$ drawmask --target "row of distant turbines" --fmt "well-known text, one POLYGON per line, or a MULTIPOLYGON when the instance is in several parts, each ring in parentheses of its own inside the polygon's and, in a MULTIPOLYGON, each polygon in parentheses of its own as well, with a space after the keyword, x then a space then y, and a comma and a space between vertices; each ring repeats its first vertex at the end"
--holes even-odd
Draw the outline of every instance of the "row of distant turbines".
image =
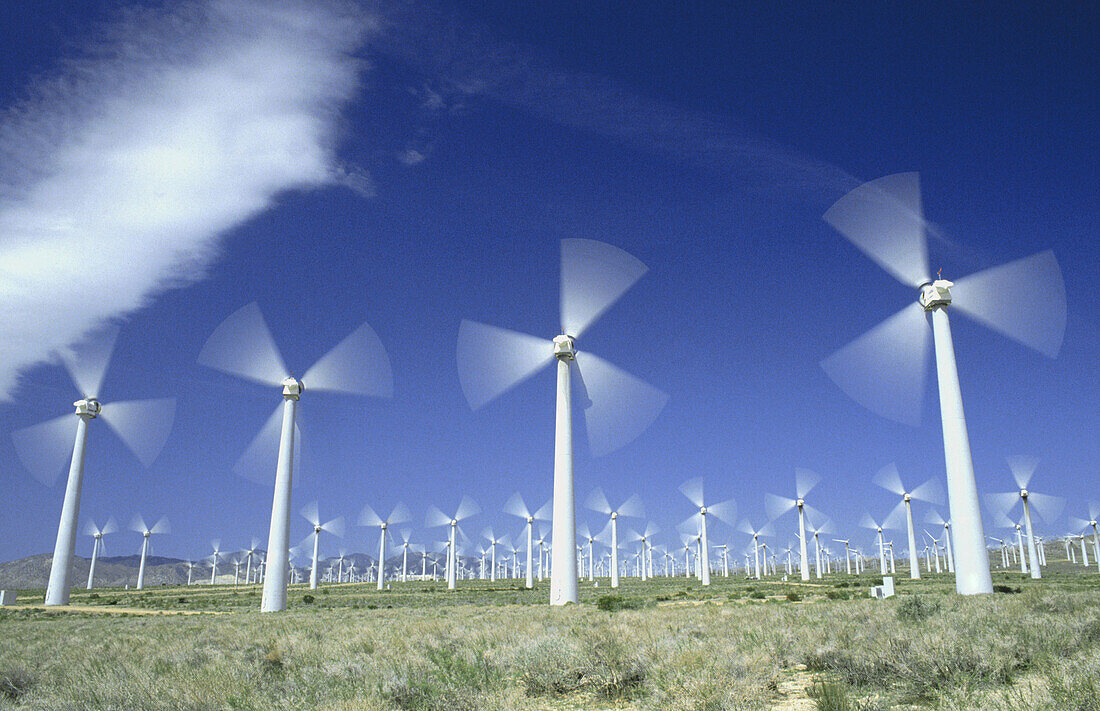
MULTIPOLYGON (((952 282, 931 274, 918 174, 901 172, 864 184, 844 196, 825 213, 824 219, 877 264, 918 293, 916 301, 822 362, 822 367, 847 394, 882 415, 907 422, 919 418, 929 349, 934 347, 944 445, 952 556, 958 593, 992 593, 992 582, 948 315, 949 306, 1002 333, 1053 358, 1059 352, 1065 325, 1065 295, 1057 260, 1047 251, 952 282)), ((552 606, 578 601, 579 572, 573 472, 573 395, 582 407, 591 451, 597 456, 624 446, 652 424, 667 402, 666 394, 577 346, 580 337, 647 272, 646 265, 619 248, 590 239, 568 239, 561 241, 560 332, 550 340, 464 319, 459 326, 457 354, 459 382, 472 409, 482 408, 551 363, 557 373, 549 595, 552 606)), ((276 450, 274 492, 263 585, 262 611, 285 610, 289 572, 291 491, 299 443, 295 416, 304 390, 390 397, 394 388, 389 359, 378 335, 365 323, 297 378, 286 366, 257 305, 249 304, 228 317, 213 333, 197 358, 201 364, 281 391, 281 402, 241 460, 252 461, 276 450)), ((78 419, 75 444, 69 449, 67 417, 14 433, 17 449, 30 470, 54 478, 71 452, 68 478, 46 598, 48 606, 68 603, 88 424, 102 417, 147 467, 166 443, 173 417, 174 400, 101 404, 99 396, 115 336, 110 333, 82 349, 59 354, 82 395, 74 405, 78 419)), ((700 487, 698 500, 700 572, 705 582, 711 570, 706 518, 720 513, 702 499, 700 487)), ((447 572, 450 587, 458 573, 456 531, 460 510, 450 517, 439 511, 435 523, 450 526, 447 572)), ((799 496, 790 507, 799 510, 801 560, 806 561, 805 504, 799 496)), ((1021 487, 1026 526, 1030 529, 1029 493, 1021 487)))
MULTIPOLYGON (((698 510, 677 527, 679 544, 658 543, 659 529, 650 521, 639 531, 628 525, 620 534, 621 519, 645 519, 641 501, 635 494, 613 508, 600 488, 593 490, 584 505, 608 517, 602 530, 594 536, 583 522, 578 529, 581 541, 575 550, 579 579, 609 578, 611 587, 618 587, 620 577, 696 576, 706 586, 714 572, 762 578, 785 570, 786 577, 798 572, 804 581, 841 571, 858 575, 877 557, 880 574, 897 574, 893 541, 884 538, 884 529, 906 530, 909 550, 902 557, 911 578, 920 579, 922 564, 926 572, 956 572, 949 524, 935 509, 928 510, 923 522, 934 524, 939 536, 924 528, 920 537, 914 534, 913 501, 939 503, 934 479, 908 491, 893 464, 876 473, 874 483, 900 496, 898 504, 881 524, 867 513, 858 525, 876 532, 877 554, 866 552, 850 538, 830 538, 836 533, 831 520, 804 500, 821 478, 807 469, 795 470, 796 500, 766 494, 764 508, 770 520, 756 528, 746 518, 734 525, 736 508, 732 499, 706 506, 701 477, 684 483, 680 489, 698 510), (744 565, 741 569, 736 555, 730 564, 730 543, 707 544, 706 516, 718 518, 752 539, 743 551, 744 565), (791 510, 798 510, 797 532, 784 550, 767 542, 778 537, 776 522, 791 510), (833 551, 830 543, 843 544, 843 557, 833 551)), ((484 528, 480 548, 464 532, 460 522, 478 514, 478 506, 466 496, 452 517, 431 506, 425 522, 428 527, 448 527, 448 539, 422 544, 410 542, 410 529, 402 529, 395 540, 387 530, 411 521, 410 511, 401 503, 384 519, 365 505, 357 523, 379 530, 378 558, 357 575, 350 557, 345 579, 345 551, 321 574, 319 548, 322 531, 341 538, 344 534, 343 516, 321 523, 316 502, 301 511, 311 525, 307 535, 287 556, 308 558, 308 583, 314 590, 320 582, 373 582, 382 590, 387 579, 386 561, 393 560, 392 580, 409 581, 411 552, 413 579, 436 579, 441 554, 447 587, 454 590, 457 579, 524 578, 529 589, 549 575, 552 565, 547 529, 534 523, 551 519, 551 502, 532 513, 518 492, 507 501, 502 512, 523 520, 523 529, 514 537, 496 535, 491 527, 484 528), (419 558, 420 574, 414 571, 419 558)), ((1052 496, 1010 493, 990 496, 1000 526, 1016 529, 1016 541, 992 537, 994 556, 999 550, 1002 569, 1019 564, 1020 572, 1039 579, 1046 562, 1046 546, 1055 541, 1063 542, 1069 562, 1089 567, 1089 548, 1100 573, 1100 533, 1095 522, 1100 506, 1090 505, 1089 520, 1069 519, 1079 532, 1046 542, 1029 524, 1031 503, 1039 502, 1045 520, 1056 520, 1064 502, 1052 496), (1023 505, 1018 523, 1007 517, 1019 500, 1023 505), (1081 530, 1092 530, 1091 546, 1081 530)), ((210 583, 215 583, 219 561, 233 567, 233 584, 240 584, 243 565, 245 584, 266 581, 266 556, 253 538, 250 548, 224 555, 217 540, 212 543, 210 583)), ((143 536, 137 588, 142 589, 150 535, 169 532, 166 518, 149 527, 137 516, 131 528, 143 536)), ((90 524, 88 532, 94 539, 88 586, 90 590, 103 536, 117 529, 112 518, 102 529, 90 524)), ((1008 461, 1020 487, 1026 487, 1035 466, 1034 460, 1014 456, 1008 461)), ((300 582, 300 568, 291 566, 287 582, 300 582)), ((188 586, 192 583, 193 562, 188 561, 188 586)))

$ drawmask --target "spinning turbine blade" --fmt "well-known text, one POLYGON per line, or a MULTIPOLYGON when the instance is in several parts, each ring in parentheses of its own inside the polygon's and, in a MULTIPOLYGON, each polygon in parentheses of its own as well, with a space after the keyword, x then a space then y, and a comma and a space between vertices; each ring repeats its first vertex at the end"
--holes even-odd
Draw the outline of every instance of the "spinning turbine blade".
POLYGON ((644 518, 644 506, 640 498, 637 494, 633 494, 625 501, 620 505, 617 511, 619 515, 625 517, 640 518, 644 518))
POLYGON ((585 501, 584 506, 589 509, 603 514, 610 515, 613 511, 610 504, 601 488, 597 487, 590 492, 585 501))
MULTIPOLYGON (((1021 499, 1020 492, 1007 492, 1001 493, 986 494, 985 498, 994 514, 1004 519, 1009 519, 1009 513, 1021 499)), ((1009 526, 1013 525, 1009 520, 1009 526)), ((1001 520, 1001 525, 1005 522, 1001 520)))
POLYGON ((520 494, 517 492, 507 501, 503 509, 504 513, 525 519, 531 516, 527 507, 520 494))
POLYGON ((764 502, 765 512, 769 519, 775 519, 779 517, 796 506, 796 500, 765 493, 764 502))
POLYGON ((111 325, 104 329, 89 334, 83 342, 76 347, 61 352, 61 358, 67 371, 83 397, 100 397, 103 383, 119 332, 118 325, 111 325))
POLYGON ((301 515, 312 525, 316 527, 320 525, 320 520, 317 500, 306 505, 301 511, 301 515))
POLYGON ((393 395, 393 376, 388 355, 378 335, 367 323, 364 323, 319 360, 304 373, 302 381, 309 390, 334 392, 389 398, 393 395))
POLYGON ((460 325, 457 349, 457 360, 461 388, 471 408, 476 410, 526 379, 553 360, 553 345, 551 341, 533 336, 464 319, 460 325))
POLYGON ((906 286, 916 287, 930 280, 925 229, 918 172, 909 172, 890 175, 868 182, 853 190, 839 200, 824 214, 823 219, 837 230, 862 252, 906 286))
POLYGON ((922 501, 939 505, 943 503, 942 493, 942 488, 938 479, 932 478, 909 492, 912 498, 922 501))
POLYGON ((606 243, 585 239, 563 239, 561 246, 561 317, 563 333, 577 338, 631 287, 647 271, 647 267, 629 253, 606 243))
POLYGON ((136 515, 131 522, 130 529, 136 532, 143 533, 149 530, 142 516, 136 515))
POLYGON ((804 498, 820 481, 820 477, 814 472, 810 470, 802 468, 796 468, 795 472, 796 492, 798 498, 804 498))
POLYGON ((436 527, 449 525, 451 519, 440 510, 434 506, 429 506, 426 516, 426 527, 436 527))
POLYGON ((589 353, 577 352, 574 362, 581 382, 588 396, 584 411, 590 449, 594 456, 606 454, 624 446, 635 439, 655 421, 669 399, 667 394, 612 365, 608 362, 589 353))
POLYGON ((321 525, 322 530, 342 538, 344 535, 345 525, 343 516, 339 516, 321 525))
POLYGON ((112 402, 103 405, 99 416, 110 426, 147 469, 152 464, 166 443, 173 424, 176 404, 176 398, 112 402))
POLYGON ((166 517, 162 517, 150 530, 151 533, 156 534, 166 534, 170 532, 170 526, 166 517))
POLYGON ((878 486, 902 497, 906 492, 903 484, 896 464, 892 463, 885 466, 881 469, 873 476, 872 481, 878 486))
POLYGON ((76 430, 76 419, 71 413, 13 432, 12 438, 16 453, 28 471, 35 479, 48 486, 53 486, 61 474, 65 471, 72 459, 74 437, 76 430))
POLYGON ((365 504, 358 519, 359 525, 366 526, 381 526, 384 522, 373 509, 373 508, 365 504))
POLYGON ((230 315, 213 332, 199 354, 198 362, 214 369, 267 385, 278 385, 290 374, 276 346, 272 335, 257 304, 252 302, 230 315))
POLYGON ((1021 490, 1026 488, 1038 465, 1038 459, 1033 457, 1018 455, 1007 457, 1008 464, 1017 485, 1021 490))
MULTIPOLYGON (((233 467, 233 471, 240 476, 257 484, 270 485, 275 478, 284 407, 281 402, 276 407, 263 426, 233 467)), ((303 471, 300 463, 302 443, 299 426, 295 423, 294 442, 294 465, 292 486, 297 486, 301 480, 303 471)))
POLYGON ((1050 250, 979 272, 957 280, 952 288, 952 306, 981 323, 1024 345, 1052 358, 1057 357, 1063 340, 1067 316, 1065 288, 1059 264, 1050 250))
POLYGON ((1053 523, 1061 514, 1065 505, 1065 498, 1029 492, 1028 500, 1033 510, 1037 513, 1048 523, 1053 523))
POLYGON ((879 524, 875 520, 870 514, 865 513, 860 520, 859 524, 861 527, 868 528, 873 530, 877 530, 879 528, 879 524))
POLYGON ((552 499, 547 501, 544 505, 533 514, 533 517, 538 520, 542 520, 546 521, 551 520, 553 509, 553 502, 552 499))
POLYGON ((707 507, 708 515, 712 515, 728 524, 732 525, 736 518, 737 509, 735 501, 731 499, 707 507))
POLYGON ((821 366, 830 378, 851 398, 873 412, 894 421, 915 426, 920 422, 932 336, 923 307, 917 302, 913 302, 869 331, 823 360, 821 366))
POLYGON ((696 477, 685 482, 679 487, 680 491, 689 499, 689 501, 697 507, 701 507, 704 505, 703 482, 702 477, 696 477))
POLYGON ((110 517, 106 523, 100 531, 101 534, 106 535, 115 532, 117 529, 117 524, 114 518, 110 517))
POLYGON ((389 524, 397 524, 407 522, 411 520, 411 513, 407 507, 402 503, 398 503, 391 512, 386 522, 389 524))
POLYGON ((468 496, 463 496, 459 506, 454 517, 456 521, 460 521, 480 513, 480 507, 468 496))

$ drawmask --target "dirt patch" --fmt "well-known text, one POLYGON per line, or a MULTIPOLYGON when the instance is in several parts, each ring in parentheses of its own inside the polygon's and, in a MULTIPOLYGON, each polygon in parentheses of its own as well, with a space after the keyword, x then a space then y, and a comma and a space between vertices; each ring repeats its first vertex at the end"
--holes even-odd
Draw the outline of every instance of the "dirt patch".
POLYGON ((778 697, 772 706, 772 711, 813 711, 817 708, 815 701, 809 696, 808 691, 812 686, 814 677, 811 673, 807 671, 805 666, 798 666, 792 674, 778 684, 778 697))
POLYGON ((34 605, 18 605, 14 609, 34 609, 52 613, 73 613, 77 612, 86 613, 121 614, 146 615, 198 615, 209 614, 216 615, 225 614, 224 612, 189 610, 152 610, 140 608, 125 608, 114 606, 92 606, 78 605, 56 606, 34 605))

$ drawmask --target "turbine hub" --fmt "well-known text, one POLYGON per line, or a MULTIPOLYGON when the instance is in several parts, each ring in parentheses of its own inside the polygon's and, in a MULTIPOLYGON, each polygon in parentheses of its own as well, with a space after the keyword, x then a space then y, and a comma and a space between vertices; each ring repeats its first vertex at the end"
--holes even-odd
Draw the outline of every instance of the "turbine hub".
POLYGON ((526 518, 526 522, 529 524, 533 523, 533 516, 529 516, 526 518))
POLYGON ((700 514, 704 516, 707 514, 707 509, 705 506, 701 507, 700 508, 700 514))
POLYGON ((801 510, 804 505, 804 501, 801 497, 796 500, 796 506, 801 510))
POLYGON ((911 496, 909 493, 905 493, 903 497, 904 502, 910 502, 911 500, 911 496))
POLYGON ((305 388, 302 382, 292 377, 288 377, 282 381, 284 398, 291 399, 296 401, 300 399, 301 394, 305 388))
POLYGON ((388 523, 387 522, 383 522, 379 525, 382 530, 386 530, 388 525, 388 523))
POLYGON ((317 533, 318 533, 322 530, 322 526, 318 525, 315 525, 314 529, 316 534, 317 533))
POLYGON ((97 399, 93 398, 86 398, 73 403, 76 415, 90 419, 94 419, 101 411, 101 405, 97 399))
POLYGON ((951 303, 952 299, 950 288, 955 285, 949 281, 941 279, 921 285, 920 288, 921 292, 919 300, 924 309, 930 311, 937 307, 941 306, 945 307, 951 303))
POLYGON ((553 340, 554 348, 554 356, 561 360, 573 360, 575 356, 574 340, 572 336, 563 334, 555 337, 553 340))
POLYGON ((450 526, 454 527, 457 526, 457 520, 455 519, 451 519, 450 524, 450 526))
POLYGON ((613 520, 617 519, 618 515, 618 513, 616 512, 612 512, 611 515, 611 519, 613 520))
POLYGON ((1021 497, 1021 498, 1026 499, 1028 498, 1028 491, 1025 489, 1021 489, 1020 493, 1021 497))

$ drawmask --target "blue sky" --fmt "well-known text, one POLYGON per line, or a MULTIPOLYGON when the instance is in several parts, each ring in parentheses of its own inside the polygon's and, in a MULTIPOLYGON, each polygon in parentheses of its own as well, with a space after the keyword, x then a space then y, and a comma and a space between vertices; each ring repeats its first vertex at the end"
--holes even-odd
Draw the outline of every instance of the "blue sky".
MULTIPOLYGON (((409 505, 417 542, 443 538, 422 525, 429 504, 452 510, 467 493, 484 509, 466 531, 521 529, 499 509, 517 489, 534 508, 550 497, 553 449, 553 375, 549 369, 474 413, 460 390, 454 354, 459 323, 466 318, 551 338, 557 331, 559 240, 575 236, 606 241, 636 255, 650 270, 584 337, 582 346, 670 394, 669 405, 643 437, 607 457, 589 457, 578 421, 577 501, 598 484, 614 502, 638 492, 667 543, 693 508, 675 487, 703 475, 709 499, 736 498, 741 514, 762 521, 764 492, 791 495, 795 467, 813 468, 823 479, 808 499, 867 546, 872 534, 855 526, 862 513, 885 517, 895 498, 869 482, 875 470, 896 460, 907 484, 942 475, 943 453, 933 378, 918 429, 883 420, 845 396, 818 362, 915 298, 820 219, 823 211, 858 183, 896 172, 920 170, 925 214, 940 230, 931 243, 932 265, 950 279, 1051 248, 1061 264, 1069 307, 1060 357, 1051 360, 961 316, 953 316, 955 345, 980 492, 1011 490, 1006 455, 1025 453, 1041 459, 1031 488, 1069 499, 1068 514, 1081 517, 1098 484, 1100 387, 1097 220, 1097 10, 1085 3, 1033 9, 912 8, 874 4, 671 8, 638 4, 526 3, 338 5, 284 3, 275 12, 248 2, 131 9, 97 3, 37 3, 5 18, 1 45, 0 246, 8 327, 0 430, 7 433, 65 413, 76 394, 64 370, 41 360, 105 317, 123 325, 103 398, 179 397, 176 422, 162 456, 147 471, 102 423, 92 423, 81 519, 168 517, 173 525, 157 554, 205 556, 214 537, 231 549, 267 535, 272 490, 234 475, 231 468, 279 399, 278 393, 198 366, 197 355, 222 318, 257 300, 291 369, 299 373, 365 320, 387 347, 396 380, 393 400, 309 393, 302 401, 303 469, 293 508, 318 499, 322 518, 409 505), (165 158, 133 151, 138 144, 177 148, 165 158)), ((63 493, 29 477, 9 446, 0 462, 0 560, 51 550, 63 493)), ((349 526, 348 550, 376 551, 376 531, 349 526)), ((110 553, 137 552, 141 537, 127 531, 109 539, 110 553)), ((719 522, 710 534, 741 549, 750 538, 719 522)), ((1067 531, 1065 518, 1040 526, 1051 535, 1067 531)), ((308 524, 298 517, 291 541, 306 536, 308 524)), ((780 522, 784 546, 794 520, 780 522)), ((595 530, 602 517, 579 511, 595 530)))

